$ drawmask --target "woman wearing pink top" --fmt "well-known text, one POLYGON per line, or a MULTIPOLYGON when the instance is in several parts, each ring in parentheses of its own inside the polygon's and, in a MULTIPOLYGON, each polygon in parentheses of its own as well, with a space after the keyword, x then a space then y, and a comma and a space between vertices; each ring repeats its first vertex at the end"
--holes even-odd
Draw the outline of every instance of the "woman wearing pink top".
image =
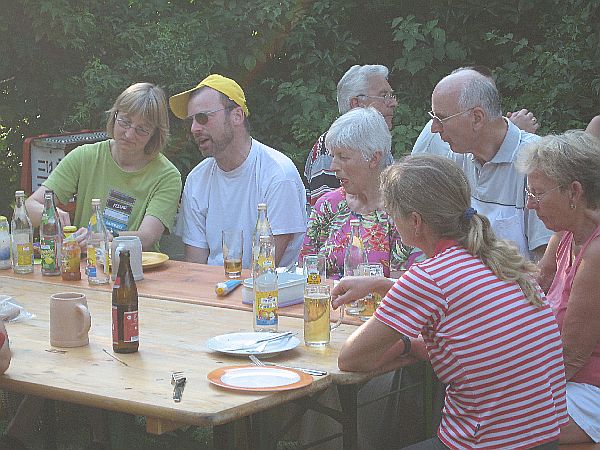
POLYGON ((488 220, 470 207, 470 188, 462 170, 446 158, 422 155, 410 157, 386 170, 381 177, 386 210, 390 213, 404 242, 419 247, 429 258, 413 265, 394 283, 385 278, 353 277, 342 280, 332 292, 335 307, 376 291, 385 296, 373 317, 355 332, 343 346, 338 362, 340 369, 348 371, 391 370, 408 364, 416 359, 429 360, 438 378, 447 386, 441 421, 436 438, 411 446, 411 449, 556 449, 561 426, 566 424, 565 380, 560 335, 554 316, 533 276, 536 266, 519 255, 517 248, 505 241, 496 239, 488 220))
POLYGON ((556 274, 547 294, 547 298, 555 313, 562 334, 567 385, 567 405, 570 418, 569 424, 561 430, 560 443, 600 442, 600 140, 582 131, 571 131, 562 135, 545 137, 524 149, 519 156, 518 164, 528 176, 528 208, 534 209, 547 228, 561 233, 559 246, 544 256, 556 262, 556 274))

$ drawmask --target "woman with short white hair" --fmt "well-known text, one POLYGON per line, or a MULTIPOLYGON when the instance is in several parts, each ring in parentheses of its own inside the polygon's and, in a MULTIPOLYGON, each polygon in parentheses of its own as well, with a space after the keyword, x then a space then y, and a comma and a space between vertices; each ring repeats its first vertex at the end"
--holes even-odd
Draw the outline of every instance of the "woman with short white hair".
POLYGON ((322 254, 326 256, 328 277, 338 279, 343 276, 344 254, 351 234, 350 219, 360 220, 360 233, 370 263, 382 263, 386 277, 408 267, 421 252, 413 252, 403 245, 390 217, 384 210, 379 184, 381 171, 394 162, 391 152, 391 135, 383 116, 375 108, 368 108, 356 108, 339 117, 331 126, 326 137, 326 147, 330 149, 333 157, 331 169, 340 181, 341 187, 322 196, 317 202, 309 219, 309 224, 300 256, 315 254, 322 254))

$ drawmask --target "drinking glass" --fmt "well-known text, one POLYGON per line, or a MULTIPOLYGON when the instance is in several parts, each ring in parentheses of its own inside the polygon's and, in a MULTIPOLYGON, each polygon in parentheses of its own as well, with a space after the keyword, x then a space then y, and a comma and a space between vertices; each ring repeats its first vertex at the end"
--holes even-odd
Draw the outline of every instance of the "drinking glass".
POLYGON ((307 346, 318 347, 322 347, 328 345, 330 341, 330 332, 339 326, 342 322, 344 315, 344 307, 340 306, 340 315, 338 320, 334 324, 330 324, 330 310, 331 300, 330 285, 307 284, 305 287, 304 298, 304 341, 307 346))
MULTIPOLYGON (((363 321, 367 321, 373 314, 381 302, 382 298, 379 293, 372 292, 363 298, 362 301, 363 309, 359 313, 359 318, 363 321)), ((359 273, 363 276, 384 276, 383 264, 378 263, 371 263, 367 264, 361 264, 359 267, 359 273)))
POLYGON ((224 230, 222 233, 222 244, 225 274, 228 278, 236 279, 234 278, 241 278, 243 253, 243 230, 224 230))

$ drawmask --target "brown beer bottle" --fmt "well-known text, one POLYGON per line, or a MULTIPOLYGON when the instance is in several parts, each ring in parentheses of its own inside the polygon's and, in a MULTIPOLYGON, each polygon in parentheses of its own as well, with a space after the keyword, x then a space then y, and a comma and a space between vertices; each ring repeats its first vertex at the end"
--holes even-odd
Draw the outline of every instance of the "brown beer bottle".
POLYGON ((136 286, 130 264, 130 250, 120 249, 120 260, 118 269, 112 292, 112 323, 113 351, 117 353, 132 353, 138 351, 139 343, 138 300, 138 295, 136 286))

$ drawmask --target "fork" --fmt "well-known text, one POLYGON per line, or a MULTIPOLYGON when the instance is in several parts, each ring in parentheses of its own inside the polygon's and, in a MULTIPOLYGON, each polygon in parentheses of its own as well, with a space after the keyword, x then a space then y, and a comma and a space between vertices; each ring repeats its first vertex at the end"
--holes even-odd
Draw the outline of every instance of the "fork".
POLYGON ((323 370, 306 368, 288 366, 279 364, 271 363, 265 363, 258 358, 254 355, 248 355, 253 364, 257 366, 271 366, 284 368, 297 370, 314 376, 324 376, 328 374, 328 372, 323 370))

